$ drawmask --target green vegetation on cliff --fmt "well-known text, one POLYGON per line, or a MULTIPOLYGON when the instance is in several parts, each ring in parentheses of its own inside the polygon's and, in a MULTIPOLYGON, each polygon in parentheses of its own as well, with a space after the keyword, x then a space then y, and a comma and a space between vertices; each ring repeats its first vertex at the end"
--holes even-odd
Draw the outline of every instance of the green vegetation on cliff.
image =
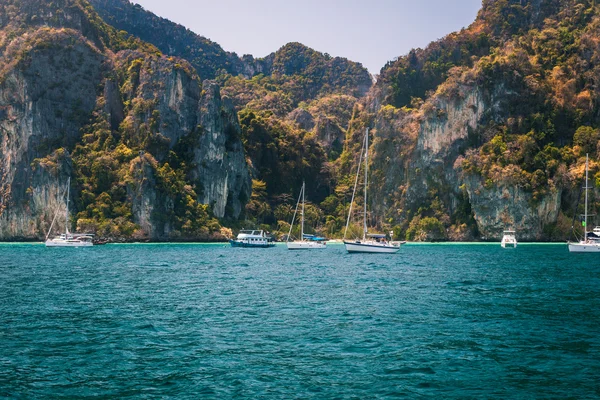
MULTIPOLYGON (((25 214, 49 193, 40 193, 36 186, 73 175, 77 225, 114 239, 205 240, 221 238, 221 223, 233 227, 256 225, 275 233, 286 233, 302 180, 307 183, 309 229, 317 228, 325 236, 340 237, 346 222, 364 130, 372 127, 370 225, 411 240, 461 240, 495 237, 506 225, 526 231, 526 239, 562 239, 575 205, 585 154, 591 154, 593 175, 600 188, 600 87, 600 11, 594 0, 485 0, 476 21, 471 26, 386 64, 375 86, 366 70, 359 64, 291 42, 262 60, 226 52, 218 45, 125 0, 9 0, 0 4, 0 91, 8 94, 0 103, 6 133, 0 150, 12 156, 0 158, 0 210, 6 210, 9 198, 25 214), (25 132, 28 101, 44 121, 25 132), (33 137, 27 152, 18 156, 12 137, 33 137), (27 184, 14 185, 20 178, 27 184)), ((359 192, 352 209, 360 210, 363 199, 359 192)), ((351 235, 361 229, 351 224, 351 235)))
MULTIPOLYGON (((437 218, 448 232, 458 233, 457 205, 466 202, 476 204, 470 212, 476 218, 462 218, 468 229, 458 237, 474 237, 485 224, 484 233, 494 236, 505 226, 522 226, 529 217, 542 213, 538 219, 542 226, 530 228, 524 235, 531 239, 557 239, 542 224, 554 225, 561 214, 571 214, 581 178, 581 165, 586 153, 595 159, 599 157, 597 146, 597 130, 600 125, 600 92, 596 83, 600 77, 600 51, 597 36, 600 26, 599 8, 594 1, 557 0, 553 1, 485 1, 477 19, 470 27, 446 37, 422 50, 417 50, 385 66, 377 86, 385 106, 406 113, 394 122, 395 117, 378 112, 378 125, 384 132, 393 123, 396 137, 402 131, 412 131, 411 139, 399 147, 408 150, 405 163, 415 165, 413 172, 407 171, 405 179, 394 179, 406 190, 388 216, 406 229, 409 236, 423 218, 437 218), (479 199, 486 196, 495 203, 479 204, 479 199), (445 144, 440 149, 432 140, 445 144), (431 206, 440 200, 441 207, 431 206), (436 209, 444 211, 435 217, 436 209), (439 158, 445 165, 436 165, 439 158)), ((389 153, 381 148, 374 157, 375 164, 389 153)), ((380 190, 387 191, 390 186, 381 185, 380 190)))

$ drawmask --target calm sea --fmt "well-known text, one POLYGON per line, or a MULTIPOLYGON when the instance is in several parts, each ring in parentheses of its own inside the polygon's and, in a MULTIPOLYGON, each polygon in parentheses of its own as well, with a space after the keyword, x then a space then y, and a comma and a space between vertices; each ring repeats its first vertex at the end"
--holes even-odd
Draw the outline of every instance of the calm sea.
POLYGON ((516 249, 501 249, 499 245, 405 245, 397 255, 347 255, 342 244, 311 252, 288 252, 284 246, 268 249, 232 249, 224 245, 110 245, 84 249, 47 249, 42 245, 0 245, 0 397, 21 398, 340 398, 434 397, 446 399, 483 398, 600 398, 600 255, 570 255, 565 245, 521 245, 516 249))

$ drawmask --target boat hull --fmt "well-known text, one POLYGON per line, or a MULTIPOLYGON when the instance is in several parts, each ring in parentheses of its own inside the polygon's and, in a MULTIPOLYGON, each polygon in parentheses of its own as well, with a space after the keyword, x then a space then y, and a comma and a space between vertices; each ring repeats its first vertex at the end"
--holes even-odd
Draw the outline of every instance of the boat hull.
POLYGON ((267 248, 274 247, 276 243, 248 243, 240 241, 234 240, 230 240, 230 243, 232 247, 246 248, 267 248))
POLYGON ((305 241, 299 242, 301 241, 297 241, 293 242, 287 242, 287 246, 288 250, 302 250, 321 249, 325 249, 326 247, 326 243, 322 242, 309 242, 305 241))
POLYGON ((395 246, 387 244, 370 243, 354 242, 348 241, 344 241, 346 249, 349 253, 369 253, 392 254, 397 253, 400 249, 400 245, 395 246))
POLYGON ((64 241, 48 240, 44 243, 46 247, 92 247, 93 243, 92 242, 70 241, 64 241))
POLYGON ((568 243, 568 246, 569 252, 578 253, 600 253, 600 243, 568 243))

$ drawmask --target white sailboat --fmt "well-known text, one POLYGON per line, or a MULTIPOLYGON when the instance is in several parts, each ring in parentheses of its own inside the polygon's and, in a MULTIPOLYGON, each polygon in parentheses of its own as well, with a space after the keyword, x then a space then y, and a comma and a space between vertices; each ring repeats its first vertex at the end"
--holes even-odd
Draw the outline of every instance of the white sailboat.
POLYGON ((583 239, 578 242, 568 242, 568 246, 569 252, 588 253, 593 253, 600 252, 600 241, 596 239, 596 235, 589 236, 587 229, 588 209, 588 199, 589 177, 589 160, 588 155, 586 155, 585 194, 584 226, 584 235, 583 239))
POLYGON ((69 209, 70 187, 70 178, 69 178, 66 190, 67 194, 66 199, 65 226, 65 232, 50 240, 49 236, 52 231, 53 226, 60 211, 57 211, 55 215, 47 235, 45 243, 45 247, 88 247, 93 246, 93 235, 87 234, 74 234, 69 232, 69 209))
POLYGON ((320 238, 313 235, 305 235, 304 230, 305 212, 305 182, 303 182, 302 188, 298 200, 287 238, 286 243, 288 250, 293 250, 325 249, 326 245, 324 238, 320 238), (289 242, 293 226, 301 200, 302 206, 300 213, 301 224, 301 233, 300 240, 289 242))
POLYGON ((369 130, 367 129, 363 143, 353 193, 343 240, 347 251, 351 253, 397 253, 404 242, 387 242, 386 235, 378 234, 369 234, 367 224, 367 202, 368 180, 368 159, 369 137, 369 130), (358 183, 362 161, 364 151, 365 172, 364 187, 363 231, 362 239, 357 238, 353 240, 347 240, 346 238, 352 212, 352 207, 354 200, 358 183))

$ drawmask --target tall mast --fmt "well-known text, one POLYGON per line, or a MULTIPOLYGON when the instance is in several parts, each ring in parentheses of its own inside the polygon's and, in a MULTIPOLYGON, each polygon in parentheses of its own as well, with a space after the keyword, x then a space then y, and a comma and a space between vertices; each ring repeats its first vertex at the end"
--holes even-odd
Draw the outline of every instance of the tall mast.
POLYGON ((349 225, 352 214, 353 205, 358 185, 358 182, 361 170, 362 162, 362 158, 364 153, 363 151, 365 148, 365 141, 363 140, 362 148, 361 149, 360 153, 358 166, 356 175, 355 182, 352 194, 351 202, 350 203, 348 215, 347 222, 344 233, 344 241, 346 238, 349 225))
POLYGON ((65 230, 67 236, 69 233, 68 227, 69 219, 69 208, 70 188, 70 176, 68 179, 67 191, 66 206, 66 213, 65 220, 66 218, 65 230))
POLYGON ((585 190, 585 204, 584 225, 584 241, 587 242, 587 221, 588 213, 587 215, 588 201, 588 177, 589 169, 588 162, 589 162, 588 158, 588 154, 586 154, 586 169, 585 190))
POLYGON ((363 240, 366 240, 367 232, 367 197, 368 175, 368 158, 369 136, 369 130, 367 127, 366 131, 365 144, 365 176, 364 199, 364 223, 363 240))
POLYGON ((302 193, 302 202, 301 221, 301 236, 300 240, 303 241, 304 239, 304 220, 305 200, 305 183, 303 180, 302 193))

